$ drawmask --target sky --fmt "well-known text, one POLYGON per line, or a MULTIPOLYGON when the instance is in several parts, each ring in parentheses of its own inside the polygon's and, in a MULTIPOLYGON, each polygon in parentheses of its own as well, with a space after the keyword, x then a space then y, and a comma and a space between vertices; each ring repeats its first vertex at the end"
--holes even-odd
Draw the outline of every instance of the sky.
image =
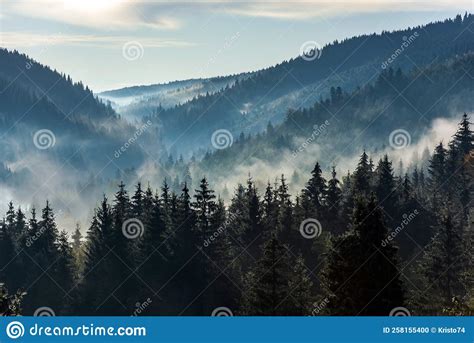
POLYGON ((301 46, 306 42, 313 41, 322 46, 330 42, 362 34, 405 28, 451 17, 464 12, 473 12, 473 2, 469 0, 443 1, 434 0, 408 1, 379 0, 311 1, 240 1, 218 0, 213 1, 125 0, 0 0, 0 46, 25 53, 34 59, 70 76, 76 81, 82 81, 95 92, 135 85, 153 84, 186 79, 219 76, 262 69, 299 55, 301 46))

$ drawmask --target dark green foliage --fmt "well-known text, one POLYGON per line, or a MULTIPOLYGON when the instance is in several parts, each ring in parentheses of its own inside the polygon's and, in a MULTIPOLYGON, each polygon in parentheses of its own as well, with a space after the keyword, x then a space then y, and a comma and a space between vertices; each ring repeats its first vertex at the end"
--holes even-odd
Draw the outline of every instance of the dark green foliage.
MULTIPOLYGON (((440 143, 430 159, 429 176, 426 180, 422 169, 414 168, 402 176, 393 177, 392 162, 384 155, 375 169, 368 154, 363 153, 355 171, 339 181, 334 168, 328 182, 317 162, 302 195, 291 196, 284 175, 260 194, 253 180, 249 176, 246 186, 238 185, 227 206, 214 192, 204 177, 192 197, 186 182, 178 195, 164 182, 159 196, 149 185, 144 192, 139 182, 130 200, 124 183, 119 184, 112 206, 105 196, 95 212, 84 243, 78 226, 70 240, 65 232, 58 229, 51 205, 47 202, 38 221, 34 208, 29 219, 10 203, 4 225, 0 229, 0 281, 12 289, 21 289, 15 298, 3 292, 3 308, 9 301, 18 304, 23 296, 23 314, 31 314, 40 306, 50 306, 57 314, 132 315, 147 303, 141 315, 210 315, 215 308, 224 306, 239 314, 252 315, 387 315, 394 307, 407 306, 413 314, 472 314, 472 234, 467 223, 462 190, 470 190, 472 186, 472 164, 461 157, 472 138, 466 115, 456 135, 446 148, 440 143), (300 227, 306 219, 320 219, 322 232, 311 238, 300 227), (125 230, 130 219, 139 224, 136 231, 125 230)), ((335 88, 334 101, 341 96, 335 88)), ((18 314, 10 309, 9 315, 18 314)))
POLYGON ((336 238, 333 242, 333 249, 330 255, 326 275, 331 296, 329 307, 332 314, 339 315, 350 313, 354 315, 388 315, 393 308, 403 305, 405 301, 397 265, 397 249, 390 244, 379 244, 386 238, 388 233, 383 221, 381 212, 372 196, 368 203, 364 200, 358 200, 353 219, 353 229, 342 236, 336 238))
POLYGON ((291 268, 290 265, 290 256, 286 247, 281 244, 277 238, 273 235, 265 244, 263 250, 263 255, 257 262, 253 271, 248 273, 243 298, 242 310, 245 315, 275 316, 288 314, 290 299, 290 290, 288 282, 291 268))
POLYGON ((25 294, 26 293, 18 292, 14 295, 10 295, 4 284, 0 284, 0 316, 18 316, 22 314, 22 300, 25 294))

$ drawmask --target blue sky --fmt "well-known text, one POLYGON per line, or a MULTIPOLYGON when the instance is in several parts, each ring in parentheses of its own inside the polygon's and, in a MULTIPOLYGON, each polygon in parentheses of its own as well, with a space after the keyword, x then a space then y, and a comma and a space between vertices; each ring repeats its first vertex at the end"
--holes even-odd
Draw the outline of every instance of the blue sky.
POLYGON ((195 1, 191 2, 122 0, 0 0, 0 46, 25 52, 33 58, 71 76, 76 80, 81 80, 95 91, 99 91, 133 85, 159 83, 181 79, 216 76, 255 70, 267 67, 298 55, 302 44, 307 41, 316 41, 321 46, 334 40, 361 34, 403 28, 455 16, 457 13, 472 12, 472 2, 463 0, 451 1, 394 1, 390 0, 302 1, 195 1))

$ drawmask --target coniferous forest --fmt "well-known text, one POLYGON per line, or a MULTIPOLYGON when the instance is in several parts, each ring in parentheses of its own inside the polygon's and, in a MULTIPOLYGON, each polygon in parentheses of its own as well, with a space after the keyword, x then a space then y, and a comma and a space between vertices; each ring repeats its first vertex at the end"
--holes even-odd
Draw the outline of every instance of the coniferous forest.
POLYGON ((7 315, 31 315, 44 308, 57 315, 266 315, 270 316, 345 315, 400 315, 397 310, 409 315, 472 315, 474 310, 473 208, 474 136, 469 116, 464 113, 451 140, 433 147, 427 168, 414 168, 404 175, 395 175, 393 163, 386 155, 377 161, 362 150, 357 166, 345 175, 337 175, 335 166, 329 176, 317 160, 304 188, 296 194, 290 194, 288 177, 282 174, 263 189, 258 189, 250 174, 245 184, 234 185, 231 200, 224 202, 204 176, 191 190, 186 181, 180 185, 181 192, 174 193, 165 179, 162 185, 120 183, 113 198, 102 197, 84 238, 79 228, 71 236, 56 223, 54 205, 46 200, 43 209, 32 209, 30 214, 10 202, 0 233, 0 313, 7 315))

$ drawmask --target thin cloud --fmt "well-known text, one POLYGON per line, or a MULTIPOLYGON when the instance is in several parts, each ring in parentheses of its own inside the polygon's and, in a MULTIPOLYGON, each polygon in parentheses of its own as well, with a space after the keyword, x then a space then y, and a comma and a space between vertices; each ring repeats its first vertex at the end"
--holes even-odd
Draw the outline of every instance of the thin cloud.
POLYGON ((458 9, 463 10, 468 10, 472 6, 471 1, 465 0, 459 0, 454 3, 451 1, 431 1, 423 0, 419 1, 371 0, 346 0, 342 1, 332 0, 321 0, 315 1, 296 0, 292 1, 267 1, 245 2, 236 2, 228 1, 223 11, 236 15, 277 19, 286 20, 304 20, 319 17, 335 17, 342 14, 346 16, 350 14, 369 13, 397 11, 437 11, 458 9))
POLYGON ((76 26, 107 30, 136 29, 145 27, 163 30, 175 30, 181 28, 181 23, 178 19, 173 17, 171 12, 158 11, 158 8, 150 11, 150 3, 130 0, 36 0, 32 1, 16 0, 3 0, 3 12, 25 17, 44 19, 51 21, 75 25, 76 26))
POLYGON ((322 0, 310 1, 306 0, 278 1, 240 1, 222 0, 186 2, 181 1, 159 0, 136 1, 132 0, 36 0, 32 1, 18 0, 3 0, 4 11, 27 17, 38 18, 80 26, 104 30, 125 29, 134 30, 141 27, 146 27, 161 30, 176 30, 181 28, 186 21, 186 17, 195 16, 201 12, 227 14, 239 16, 258 17, 285 20, 304 20, 320 17, 327 18, 353 14, 398 11, 417 11, 468 10, 472 8, 471 0, 459 0, 455 2, 443 0, 420 0, 416 1, 402 0, 322 0))
MULTIPOLYGON (((0 45, 11 48, 43 46, 66 45, 71 45, 90 46, 106 48, 113 48, 121 46, 125 43, 131 41, 136 41, 137 37, 125 36, 111 36, 89 35, 61 34, 63 33, 47 34, 42 34, 27 32, 2 32, 0 36, 0 45)), ((141 38, 137 40, 143 47, 156 48, 174 48, 195 46, 197 44, 185 41, 155 38, 141 38)))

